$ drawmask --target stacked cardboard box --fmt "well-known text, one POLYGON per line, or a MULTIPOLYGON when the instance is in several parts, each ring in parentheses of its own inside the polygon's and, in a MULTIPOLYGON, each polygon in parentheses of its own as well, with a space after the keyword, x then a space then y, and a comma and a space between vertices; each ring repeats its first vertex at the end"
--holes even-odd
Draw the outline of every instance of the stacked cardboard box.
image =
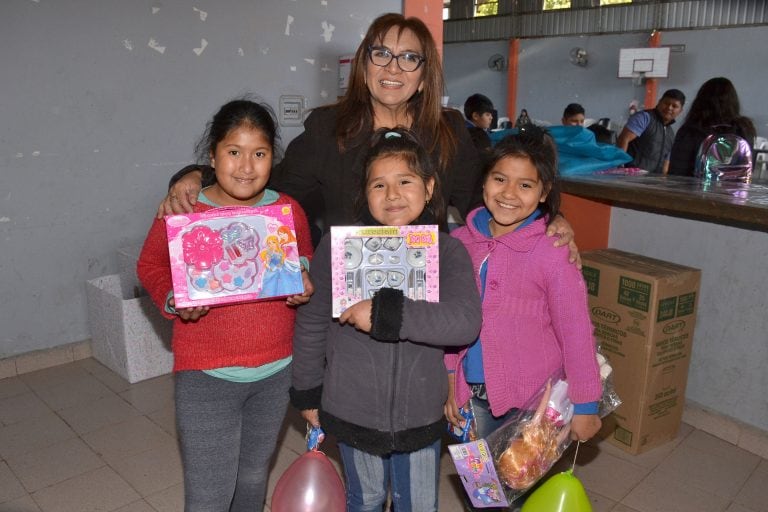
POLYGON ((666 442, 676 437, 681 422, 693 339, 701 272, 697 269, 612 249, 585 252, 582 256, 584 276, 587 284, 591 316, 597 340, 614 369, 614 385, 623 403, 613 414, 616 428, 607 437, 612 443, 635 455, 666 442))

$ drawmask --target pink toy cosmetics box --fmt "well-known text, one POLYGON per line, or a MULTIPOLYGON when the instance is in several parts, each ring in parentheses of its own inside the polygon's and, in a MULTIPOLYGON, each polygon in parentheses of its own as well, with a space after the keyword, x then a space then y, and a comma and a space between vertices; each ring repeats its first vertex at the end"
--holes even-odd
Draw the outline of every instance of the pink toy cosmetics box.
POLYGON ((411 299, 435 302, 439 301, 439 261, 438 228, 434 225, 411 225, 407 226, 331 226, 331 248, 333 317, 339 317, 346 308, 364 299, 370 299, 380 288, 387 287, 402 290, 405 296, 411 299))
POLYGON ((234 303, 276 298, 303 293, 302 277, 291 207, 288 203, 256 207, 232 207, 218 208, 199 213, 165 216, 175 303, 176 308, 234 303))

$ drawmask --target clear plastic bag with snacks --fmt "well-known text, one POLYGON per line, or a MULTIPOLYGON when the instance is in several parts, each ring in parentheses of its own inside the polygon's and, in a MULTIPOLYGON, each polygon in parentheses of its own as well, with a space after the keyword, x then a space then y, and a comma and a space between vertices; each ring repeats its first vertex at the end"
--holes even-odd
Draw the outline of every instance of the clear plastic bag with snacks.
MULTIPOLYGON (((478 508, 508 506, 521 496, 547 473, 571 444, 570 429, 574 408, 568 396, 568 385, 560 371, 548 378, 547 383, 503 425, 484 439, 456 445, 449 445, 449 449, 463 484, 473 505, 478 508)), ((606 359, 598 352, 598 360, 603 388, 603 392, 599 405, 599 414, 602 418, 617 408, 622 403, 614 389, 611 376, 612 370, 606 359)))
POLYGON ((570 443, 570 423, 573 413, 573 407, 567 396, 567 383, 559 376, 555 376, 502 426, 493 432, 485 439, 454 445, 448 447, 460 478, 473 506, 479 508, 508 506, 536 482, 550 469, 570 443))
POLYGON ((570 423, 573 416, 573 406, 567 396, 567 383, 557 376, 549 380, 539 392, 507 422, 488 436, 487 440, 498 476, 508 500, 512 502, 525 492, 550 470, 570 444, 570 423))

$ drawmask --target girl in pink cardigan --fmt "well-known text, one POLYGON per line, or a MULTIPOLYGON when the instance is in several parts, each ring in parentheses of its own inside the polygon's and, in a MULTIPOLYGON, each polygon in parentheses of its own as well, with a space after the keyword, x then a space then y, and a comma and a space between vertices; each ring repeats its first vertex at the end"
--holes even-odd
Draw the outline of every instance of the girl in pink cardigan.
POLYGON ((476 417, 478 437, 484 437, 501 425, 514 410, 523 406, 546 382, 549 376, 559 369, 563 370, 569 385, 568 391, 575 413, 571 427, 572 438, 583 442, 599 431, 598 401, 602 391, 584 281, 578 268, 569 262, 567 248, 553 246, 545 234, 548 222, 558 213, 560 201, 558 186, 556 148, 550 136, 540 127, 527 127, 518 134, 507 137, 495 146, 483 182, 484 206, 469 212, 465 225, 452 233, 463 242, 472 259, 477 284, 483 300, 483 324, 479 337, 473 344, 457 353, 447 353, 445 359, 451 386, 445 409, 447 419, 458 428, 465 423, 458 410, 471 400, 476 417))

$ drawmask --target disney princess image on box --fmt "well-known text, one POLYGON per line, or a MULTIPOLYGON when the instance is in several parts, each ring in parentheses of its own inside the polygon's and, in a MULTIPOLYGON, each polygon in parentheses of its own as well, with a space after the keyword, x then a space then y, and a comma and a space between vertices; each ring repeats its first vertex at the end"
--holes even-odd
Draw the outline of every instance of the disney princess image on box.
POLYGON ((285 246, 290 250, 289 244, 281 245, 280 240, 278 235, 268 235, 265 240, 266 246, 260 253, 259 256, 265 268, 262 281, 262 292, 271 296, 287 295, 292 293, 297 287, 301 287, 302 282, 300 265, 293 261, 286 259, 285 246))

